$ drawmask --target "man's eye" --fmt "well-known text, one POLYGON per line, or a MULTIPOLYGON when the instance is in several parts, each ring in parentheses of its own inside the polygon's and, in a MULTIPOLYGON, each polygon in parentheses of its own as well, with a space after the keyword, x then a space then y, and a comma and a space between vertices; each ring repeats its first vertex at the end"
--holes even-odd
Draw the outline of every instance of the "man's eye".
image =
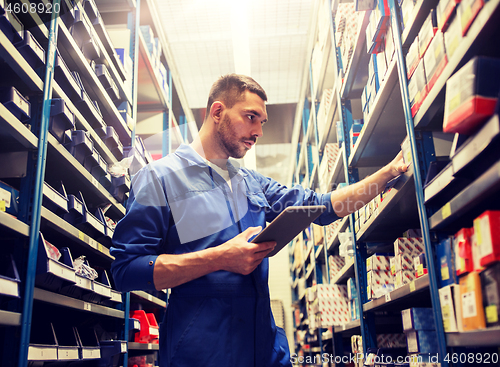
POLYGON ((251 120, 255 119, 254 118, 254 116, 252 115, 247 115, 247 117, 251 120))

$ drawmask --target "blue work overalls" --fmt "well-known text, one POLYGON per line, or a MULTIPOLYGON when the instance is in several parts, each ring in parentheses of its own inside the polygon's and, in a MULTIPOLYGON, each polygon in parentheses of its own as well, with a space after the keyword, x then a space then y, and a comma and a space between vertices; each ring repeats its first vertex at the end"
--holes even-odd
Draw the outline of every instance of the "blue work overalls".
MULTIPOLYGON (((298 185, 289 189, 253 171, 228 164, 232 188, 188 145, 181 145, 174 153, 144 168, 134 177, 126 214, 116 227, 111 252, 115 259, 112 265, 112 272, 117 288, 122 291, 154 289, 153 270, 156 257, 161 254, 179 254, 198 251, 224 243, 249 227, 260 226, 265 227, 266 221, 272 221, 285 207, 293 205, 326 205, 328 209, 314 223, 325 225, 337 219, 330 201, 330 194, 317 194, 298 185)), ((264 260, 249 276, 223 271, 214 272, 172 289, 168 302, 166 316, 160 326, 160 367, 274 367, 291 365, 288 344, 284 331, 276 326, 271 312, 268 285, 268 258, 264 260)))

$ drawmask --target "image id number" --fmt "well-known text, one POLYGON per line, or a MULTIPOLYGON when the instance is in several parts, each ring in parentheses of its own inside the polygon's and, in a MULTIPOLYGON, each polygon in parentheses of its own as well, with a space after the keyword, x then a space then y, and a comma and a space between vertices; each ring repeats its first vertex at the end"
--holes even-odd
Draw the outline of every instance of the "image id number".
POLYGON ((498 365, 499 359, 499 353, 455 353, 449 354, 449 353, 445 355, 444 361, 450 363, 450 362, 454 364, 459 363, 466 364, 464 363, 473 364, 487 364, 492 363, 490 364, 498 365))
POLYGON ((53 12, 58 13, 60 12, 60 5, 58 2, 54 5, 51 3, 36 3, 38 4, 32 3, 18 3, 12 4, 10 3, 6 6, 5 11, 16 14, 52 14, 53 12))

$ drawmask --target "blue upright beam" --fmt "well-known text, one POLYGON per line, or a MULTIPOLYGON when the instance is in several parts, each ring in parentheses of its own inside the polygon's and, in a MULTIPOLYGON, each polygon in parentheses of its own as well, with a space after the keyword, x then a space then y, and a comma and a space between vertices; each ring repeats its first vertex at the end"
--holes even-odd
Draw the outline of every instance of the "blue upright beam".
POLYGON ((406 64, 403 53, 400 25, 397 18, 398 10, 394 0, 388 0, 391 13, 391 21, 396 53, 400 88, 401 92, 407 132, 410 141, 412 161, 414 170, 414 177, 418 211, 425 247, 426 260, 428 265, 429 271, 430 292, 437 332, 440 361, 442 367, 448 367, 448 362, 443 360, 443 356, 446 356, 446 337, 444 331, 436 276, 433 252, 430 235, 429 224, 426 209, 425 209, 421 174, 414 128, 414 124, 411 111, 407 80, 406 64))
POLYGON ((134 147, 135 143, 136 129, 138 109, 138 90, 139 56, 139 43, 140 21, 140 4, 141 0, 136 0, 136 5, 135 12, 130 13, 129 20, 129 26, 132 30, 132 41, 131 54, 133 61, 133 68, 132 91, 132 108, 133 128, 131 136, 131 146, 134 147))
POLYGON ((21 323, 21 335, 18 367, 26 367, 28 363, 28 355, 33 305, 34 289, 40 232, 41 213, 43 194, 43 188, 45 173, 47 150, 47 143, 49 125, 52 94, 52 85, 54 74, 55 61, 57 46, 58 23, 60 6, 60 0, 53 0, 53 10, 50 25, 46 65, 45 80, 43 94, 43 103, 38 150, 32 213, 30 224, 30 236, 28 254, 27 272, 25 281, 23 309, 21 323))

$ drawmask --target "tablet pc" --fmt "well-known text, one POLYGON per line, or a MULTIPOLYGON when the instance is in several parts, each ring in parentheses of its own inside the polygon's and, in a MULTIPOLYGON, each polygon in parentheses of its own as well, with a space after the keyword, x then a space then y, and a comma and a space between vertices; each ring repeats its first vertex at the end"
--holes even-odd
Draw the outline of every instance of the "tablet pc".
POLYGON ((320 205, 316 206, 290 206, 285 209, 263 230, 250 242, 257 243, 271 241, 277 241, 275 248, 266 256, 269 257, 273 256, 291 241, 301 232, 305 229, 318 217, 326 210, 326 206, 320 205))

